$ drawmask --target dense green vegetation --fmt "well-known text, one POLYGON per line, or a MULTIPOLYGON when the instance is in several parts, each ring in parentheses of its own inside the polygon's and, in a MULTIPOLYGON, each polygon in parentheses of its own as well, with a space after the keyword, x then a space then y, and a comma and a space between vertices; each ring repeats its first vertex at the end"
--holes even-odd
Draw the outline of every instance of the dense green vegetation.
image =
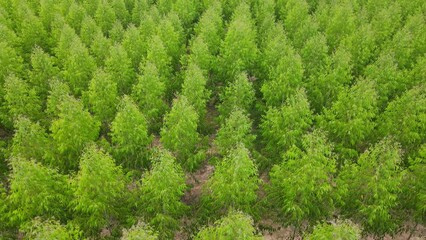
POLYGON ((426 224, 426 2, 422 0, 136 0, 0 0, 0 239, 218 239, 261 239, 267 228, 262 220, 289 227, 292 237, 301 236, 307 239, 359 239, 367 235, 379 238, 405 231, 415 232, 415 226, 426 224))

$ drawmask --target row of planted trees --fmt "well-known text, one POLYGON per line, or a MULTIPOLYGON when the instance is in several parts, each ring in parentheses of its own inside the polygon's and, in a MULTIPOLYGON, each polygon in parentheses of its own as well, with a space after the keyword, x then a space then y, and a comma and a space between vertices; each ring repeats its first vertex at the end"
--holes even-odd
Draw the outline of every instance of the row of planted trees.
POLYGON ((364 232, 380 236, 397 231, 405 221, 425 222, 426 113, 424 5, 421 1, 295 1, 143 1, 138 0, 78 1, 22 1, 0 0, 0 100, 1 138, 0 236, 14 237, 19 229, 29 238, 46 239, 94 237, 170 239, 180 229, 182 218, 194 218, 189 234, 196 239, 247 239, 260 237, 254 223, 266 215, 273 215, 274 220, 294 226, 295 231, 312 232, 312 240, 322 236, 350 235, 355 239, 360 238, 360 230, 350 222, 338 221, 336 226, 323 223, 337 216, 360 224, 364 232), (187 189, 186 178, 207 160, 216 168, 204 186, 200 200, 189 206, 181 200, 187 189))

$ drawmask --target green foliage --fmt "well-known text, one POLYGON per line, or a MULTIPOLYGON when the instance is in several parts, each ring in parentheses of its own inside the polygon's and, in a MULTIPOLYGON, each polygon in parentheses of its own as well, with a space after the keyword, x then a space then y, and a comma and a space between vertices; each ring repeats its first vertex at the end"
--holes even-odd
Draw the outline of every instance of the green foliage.
MULTIPOLYGON (((331 4, 321 7, 318 14, 320 29, 325 31, 326 36, 331 50, 336 49, 339 44, 341 40, 355 32, 356 26, 356 17, 354 11, 355 6, 355 2, 347 1, 342 1, 342 4, 331 4)), ((355 49, 358 45, 354 45, 355 49)), ((360 37, 363 35, 359 35, 360 37)))
POLYGON ((148 134, 148 130, 147 121, 143 113, 139 111, 137 106, 130 97, 124 96, 121 102, 116 115, 111 125, 111 139, 114 149, 114 155, 124 167, 135 169, 148 166, 147 159, 147 148, 151 141, 151 138, 148 134))
POLYGON ((31 70, 29 73, 29 83, 33 86, 39 97, 43 100, 45 100, 47 96, 48 86, 48 80, 58 76, 59 74, 59 68, 55 65, 55 61, 53 57, 46 53, 40 47, 35 47, 32 52, 31 57, 31 70))
POLYGON ((249 7, 246 3, 242 2, 235 10, 231 21, 228 26, 228 30, 221 45, 220 52, 220 57, 221 75, 224 79, 225 82, 231 81, 237 74, 243 71, 247 71, 249 73, 253 73, 258 57, 258 49, 256 43, 256 31, 249 7))
POLYGON ((260 180, 258 177, 258 173, 257 168, 250 156, 250 151, 241 144, 238 144, 235 148, 231 149, 223 160, 218 165, 212 176, 206 184, 204 191, 204 199, 207 203, 207 207, 211 214, 214 214, 226 212, 230 209, 236 209, 248 212, 255 212, 255 207, 253 207, 257 199, 257 195, 256 192, 259 186, 260 180))
POLYGON ((14 48, 5 42, 0 42, 0 66, 2 66, 0 69, 0 83, 3 87, 4 81, 5 83, 5 78, 11 74, 19 75, 22 71, 23 69, 23 60, 18 54, 15 48, 14 48))
POLYGON ((157 27, 157 35, 159 36, 163 43, 168 55, 171 57, 172 66, 176 69, 179 61, 180 57, 184 50, 183 46, 184 42, 184 35, 180 20, 178 14, 177 16, 173 11, 161 19, 157 27))
POLYGON ((190 49, 191 53, 188 57, 188 65, 193 64, 194 64, 198 66, 207 73, 213 72, 216 68, 217 70, 216 60, 215 56, 210 53, 208 46, 205 42, 204 38, 201 36, 197 36, 191 43, 190 49))
POLYGON ((193 106, 189 102, 185 96, 180 96, 174 100, 172 108, 169 113, 165 114, 163 127, 160 132, 161 136, 161 141, 164 145, 164 147, 176 154, 178 160, 182 163, 184 167, 190 170, 195 169, 199 162, 192 162, 196 159, 191 158, 195 153, 199 139, 199 135, 197 131, 199 117, 193 106))
POLYGON ((307 235, 306 238, 308 240, 325 240, 329 239, 344 240, 357 240, 361 239, 361 233, 359 227, 348 221, 346 222, 340 222, 329 224, 325 223, 316 225, 312 233, 307 235))
POLYGON ((402 146, 407 155, 409 156, 416 152, 420 145, 425 143, 426 137, 426 130, 425 132, 426 124, 426 85, 420 85, 405 92, 402 96, 390 102, 384 113, 380 116, 379 127, 379 135, 384 137, 387 136, 393 136, 402 146))
POLYGON ((217 132, 216 137, 214 143, 217 147, 220 153, 223 155, 232 149, 236 147, 239 143, 243 143, 246 148, 251 149, 254 141, 256 137, 252 132, 252 122, 245 112, 237 108, 232 111, 227 119, 226 119, 217 132))
POLYGON ((200 5, 200 1, 194 0, 179 0, 175 1, 172 7, 172 9, 178 16, 180 20, 181 18, 182 24, 182 25, 188 28, 190 27, 194 20, 198 17, 200 5))
POLYGON ((15 133, 12 140, 12 144, 10 152, 12 156, 19 156, 28 159, 34 159, 38 161, 44 160, 45 155, 49 148, 50 143, 47 135, 45 129, 42 128, 39 123, 35 123, 31 122, 28 118, 22 117, 18 117, 14 123, 15 133))
POLYGON ((20 157, 12 157, 9 161, 12 168, 9 178, 10 184, 10 192, 7 198, 10 208, 8 215, 11 222, 19 226, 23 226, 31 221, 32 218, 38 216, 43 217, 55 217, 59 219, 66 219, 67 213, 67 206, 71 198, 71 193, 68 182, 67 176, 59 174, 56 170, 46 167, 37 162, 20 157))
POLYGON ((133 87, 132 93, 132 97, 138 105, 141 110, 145 115, 149 124, 150 129, 157 131, 161 126, 161 118, 167 109, 168 107, 165 101, 165 93, 166 87, 164 82, 160 78, 160 74, 156 66, 152 62, 147 62, 143 67, 141 66, 142 71, 142 75, 138 76, 138 81, 133 87))
POLYGON ((149 220, 150 225, 152 225, 159 234, 159 238, 172 238, 179 225, 178 218, 183 214, 187 207, 182 203, 181 199, 186 188, 185 180, 185 176, 182 170, 175 160, 171 153, 165 150, 161 150, 152 158, 152 168, 149 172, 145 174, 141 181, 140 192, 140 210, 145 217, 149 220))
POLYGON ((217 107, 220 114, 219 119, 222 121, 226 119, 236 107, 248 113, 252 109, 255 98, 255 92, 253 88, 253 85, 248 78, 247 74, 245 72, 241 72, 241 73, 237 75, 234 81, 230 82, 228 86, 224 90, 220 96, 221 104, 217 107))
POLYGON ((113 7, 110 3, 109 5, 107 0, 103 0, 98 2, 96 12, 94 16, 95 19, 97 24, 102 30, 102 31, 106 36, 112 27, 114 23, 116 20, 116 15, 113 7))
POLYGON ((310 37, 314 36, 317 32, 318 27, 312 16, 309 13, 309 6, 307 1, 302 0, 290 0, 286 2, 285 7, 280 10, 281 17, 292 41, 295 47, 300 49, 303 45, 310 37))
POLYGON ((110 122, 113 118, 115 114, 118 97, 117 84, 112 78, 110 74, 106 72, 102 69, 98 69, 94 74, 92 79, 89 84, 87 93, 88 97, 89 109, 93 112, 95 117, 99 120, 104 123, 110 122))
POLYGON ((79 37, 75 37, 70 44, 69 48, 67 52, 68 56, 62 59, 66 59, 63 64, 62 76, 68 83, 74 95, 79 96, 86 89, 93 74, 96 69, 95 59, 90 55, 88 50, 78 38, 79 37))
POLYGON ((133 25, 129 25, 123 35, 122 45, 123 47, 126 51, 129 58, 131 59, 133 68, 136 71, 139 67, 139 65, 144 57, 146 56, 147 47, 146 44, 148 44, 142 40, 144 40, 141 36, 141 30, 133 25))
POLYGON ((123 229, 123 235, 120 240, 157 240, 158 238, 158 233, 154 231, 151 227, 143 222, 139 221, 136 225, 134 225, 129 229, 123 229))
POLYGON ((135 74, 132 66, 132 62, 123 46, 119 44, 115 44, 117 45, 112 46, 110 50, 109 57, 105 60, 106 70, 111 76, 112 80, 116 82, 118 89, 119 93, 124 94, 130 93, 130 90, 135 78, 135 74))
POLYGON ((409 210, 408 214, 412 214, 412 216, 416 222, 424 223, 426 220, 426 207, 424 203, 426 200, 426 144, 423 144, 419 151, 417 158, 410 159, 410 166, 405 170, 402 188, 401 196, 404 207, 409 210))
POLYGON ((321 72, 325 71, 329 63, 328 48, 325 36, 320 34, 314 36, 307 40, 303 47, 301 51, 301 56, 303 61, 303 65, 305 69, 305 78, 315 82, 321 72))
POLYGON ((182 89, 181 94, 186 97, 189 102, 194 108, 198 115, 199 119, 199 123, 203 122, 207 111, 206 107, 208 101, 210 97, 210 90, 206 89, 207 79, 204 75, 203 71, 195 64, 190 63, 187 68, 184 74, 185 75, 183 84, 182 85, 182 89))
POLYGON ((327 131, 330 139, 336 143, 336 150, 341 154, 343 158, 353 158, 357 156, 357 150, 362 149, 362 145, 368 138, 376 125, 374 120, 377 112, 377 96, 374 82, 367 79, 358 79, 354 85, 340 92, 336 100, 330 108, 324 109, 323 114, 318 117, 318 123, 320 127, 327 131))
POLYGON ((59 116, 60 110, 59 105, 60 107, 60 103, 70 96, 71 92, 70 88, 69 87, 66 83, 62 81, 57 78, 54 78, 49 81, 49 94, 47 98, 46 108, 46 112, 49 117, 55 117, 59 116))
POLYGON ((74 240, 81 239, 81 231, 77 228, 76 228, 71 225, 61 225, 59 221, 53 220, 49 220, 43 221, 39 217, 32 220, 30 225, 23 229, 26 234, 25 239, 40 240, 74 240))
POLYGON ((230 211, 228 215, 215 222, 214 226, 205 227, 196 235, 195 239, 200 240, 218 239, 219 240, 231 239, 240 240, 252 240, 261 239, 261 237, 256 234, 256 230, 253 225, 254 225, 253 221, 251 217, 241 212, 235 211, 230 211))
POLYGON ((172 60, 165 47, 161 39, 157 34, 149 39, 149 44, 147 53, 146 62, 150 62, 156 66, 160 75, 160 79, 165 83, 166 89, 166 95, 169 99, 171 97, 173 92, 175 89, 175 84, 172 83, 171 75, 172 71, 172 60))
POLYGON ((313 132, 305 135, 302 139, 302 147, 293 146, 284 154, 282 163, 273 167, 270 173, 271 184, 268 192, 268 196, 270 203, 277 207, 281 215, 287 223, 294 224, 297 229, 303 221, 307 221, 311 223, 331 215, 334 209, 334 202, 333 175, 336 171, 336 162, 332 150, 333 146, 328 143, 324 133, 320 131, 316 130, 313 132))
POLYGON ((300 139, 311 126, 313 116, 309 106, 305 91, 303 89, 299 89, 289 100, 287 103, 278 108, 270 107, 264 116, 260 126, 262 133, 263 140, 265 144, 265 152, 273 158, 278 160, 283 152, 284 152, 294 145, 300 146, 300 139))
POLYGON ((271 68, 269 75, 269 80, 264 82, 261 88, 261 92, 263 93, 263 98, 265 101, 267 106, 279 107, 292 95, 302 86, 303 70, 302 60, 300 56, 292 49, 288 48, 280 57, 275 68, 271 68))
POLYGON ((110 52, 110 48, 112 47, 112 43, 111 39, 106 38, 99 30, 95 35, 91 45, 90 47, 90 51, 92 54, 98 66, 103 66, 105 65, 105 61, 108 57, 110 52))
POLYGON ((379 236, 383 236, 386 233, 396 230, 396 218, 392 215, 392 211, 397 206, 398 202, 397 196, 401 189, 402 174, 400 169, 401 157, 401 151, 399 145, 393 142, 393 140, 387 138, 372 146, 359 157, 357 164, 349 163, 342 169, 337 182, 339 194, 342 198, 341 206, 342 204, 343 213, 354 216, 359 219, 363 226, 365 231, 374 233, 379 236))
POLYGON ((197 24, 194 28, 194 30, 197 36, 202 37, 204 41, 208 47, 209 51, 212 55, 218 55, 222 37, 224 33, 224 29, 222 15, 222 9, 219 1, 214 1, 202 15, 199 20, 197 24))
POLYGON ((33 120, 38 120, 40 117, 41 104, 40 100, 37 95, 35 90, 29 86, 27 82, 14 75, 10 75, 5 79, 4 88, 4 101, 7 117, 6 117, 7 121, 12 122, 16 118, 21 115, 25 116, 33 120))
POLYGON ((87 46, 85 47, 90 47, 92 44, 95 38, 96 34, 97 34, 102 31, 101 30, 97 25, 94 19, 90 16, 87 15, 82 19, 80 33, 80 38, 82 42, 87 46))
POLYGON ((50 128, 51 132, 51 136, 54 140, 56 149, 59 155, 54 159, 52 160, 52 164, 58 167, 63 171, 75 170, 78 165, 78 161, 77 160, 81 152, 86 144, 97 139, 99 132, 100 123, 92 117, 88 111, 83 108, 83 104, 78 100, 72 97, 68 96, 60 102, 58 107, 59 113, 57 119, 53 121, 50 128))
MULTIPOLYGON (((231 220, 224 220, 202 231, 200 239, 251 239, 258 232, 266 235, 276 224, 263 221, 267 215, 275 222, 279 216, 294 227, 293 237, 307 237, 314 223, 320 224, 310 238, 358 238, 359 234, 346 220, 363 225, 365 238, 393 235, 408 223, 425 224, 424 167, 426 136, 426 24, 424 0, 170 0, 0 0, 0 238, 56 239, 107 238, 120 239, 123 228, 127 238, 170 239, 177 232, 179 238, 194 238, 199 227, 222 216, 230 209, 244 210, 256 218, 255 229, 243 214, 231 220), (181 188, 169 180, 166 172, 156 175, 145 199, 136 180, 141 173, 143 179, 153 171, 150 157, 156 154, 154 147, 164 148, 176 159, 181 188), (55 181, 52 185, 67 188, 68 178, 78 179, 79 160, 87 147, 84 157, 97 162, 87 166, 85 185, 78 188, 78 180, 73 180, 75 196, 67 189, 65 200, 54 200, 47 195, 42 200, 37 193, 56 194, 43 179, 55 181), (15 182, 35 180, 19 190, 28 200, 11 202, 13 166, 8 159, 23 159, 36 169, 15 182), (400 145, 398 163, 388 163, 396 156, 394 143, 380 143, 380 139, 390 139, 400 145), (192 210, 185 217, 180 206, 186 203, 192 210), (265 186, 261 186, 256 167, 262 167, 261 175, 265 186), (173 195, 173 204, 167 205, 168 194, 173 195), (267 176, 274 176, 272 187, 267 176), (335 223, 331 218, 344 219, 335 223), (111 185, 115 196, 109 194, 111 185)), ((412 238, 422 234, 413 228, 412 238)), ((159 163, 155 171, 162 171, 159 163)))
POLYGON ((314 112, 321 113, 324 108, 330 108, 332 104, 337 98, 339 93, 344 90, 344 87, 349 85, 352 81, 353 76, 351 75, 352 69, 351 55, 348 51, 343 48, 338 48, 331 57, 330 64, 326 68, 326 69, 319 73, 319 77, 310 79, 306 86, 308 93, 308 97, 314 112))
POLYGON ((72 186, 74 193, 74 197, 72 204, 81 228, 88 231, 87 233, 95 233, 101 228, 107 225, 111 220, 119 215, 118 207, 123 203, 122 198, 125 187, 124 176, 121 167, 116 166, 112 157, 94 144, 91 144, 87 146, 80 159, 79 170, 72 182, 72 186))

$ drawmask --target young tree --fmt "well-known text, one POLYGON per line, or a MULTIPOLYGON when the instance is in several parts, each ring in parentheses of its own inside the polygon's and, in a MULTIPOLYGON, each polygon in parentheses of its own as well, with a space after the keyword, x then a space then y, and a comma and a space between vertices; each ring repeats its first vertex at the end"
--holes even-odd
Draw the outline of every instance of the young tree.
POLYGON ((113 219, 117 217, 120 213, 118 209, 123 200, 122 198, 125 187, 124 175, 122 171, 121 167, 115 165, 114 160, 109 154, 105 153, 103 149, 98 148, 95 144, 90 144, 85 149, 80 159, 79 169, 78 173, 72 183, 74 193, 74 197, 72 204, 76 213, 76 218, 82 228, 86 230, 86 233, 93 234, 106 225, 113 219))
POLYGON ((202 37, 208 47, 210 53, 215 57, 219 52, 220 47, 222 38, 224 33, 224 29, 222 15, 222 9, 220 1, 214 1, 201 16, 198 22, 194 28, 195 34, 200 37, 202 37))
POLYGON ((48 89, 48 80, 59 75, 59 68, 55 64, 55 59, 47 53, 46 53, 39 47, 35 47, 32 52, 31 57, 31 69, 29 73, 29 83, 33 86, 39 97, 44 101, 47 97, 48 89))
POLYGON ((131 60, 133 68, 135 72, 137 71, 143 58, 146 57, 147 47, 147 42, 145 42, 141 35, 141 29, 140 29, 134 26, 136 25, 130 24, 126 29, 126 30, 123 35, 122 45, 123 47, 126 51, 128 56, 131 60))
POLYGON ((255 212, 255 208, 253 206, 257 199, 257 195, 256 192, 259 186, 260 181, 257 168, 250 156, 249 150, 240 143, 235 148, 231 149, 227 155, 218 165, 213 175, 206 184, 204 190, 204 199, 206 206, 211 214, 221 214, 231 209, 241 210, 247 212, 255 212))
POLYGON ((87 15, 84 6, 81 4, 76 2, 72 2, 68 9, 68 10, 65 16, 64 16, 67 23, 75 30, 77 34, 79 34, 81 29, 82 25, 83 18, 87 15))
POLYGON ((227 119, 226 119, 217 132, 216 137, 214 143, 217 147, 219 151, 222 155, 226 154, 228 151, 236 147, 241 142, 246 148, 251 149, 254 141, 256 137, 252 132, 252 121, 243 110, 237 108, 232 111, 227 119))
POLYGON ((22 229, 25 233, 26 238, 36 240, 76 240, 81 239, 82 232, 78 229, 69 224, 70 225, 61 225, 60 221, 50 219, 44 221, 38 217, 36 217, 31 221, 30 225, 22 229))
POLYGON ((89 15, 86 15, 82 20, 81 26, 80 35, 79 35, 82 42, 89 48, 92 44, 95 38, 96 34, 102 33, 102 32, 100 28, 96 23, 94 19, 89 15))
POLYGON ((396 220, 391 211, 397 206, 398 202, 397 196, 401 189, 400 187, 402 179, 402 175, 399 166, 401 162, 401 151, 399 145, 395 143, 390 139, 386 138, 373 146, 362 154, 359 158, 357 164, 351 163, 347 164, 342 170, 337 181, 339 193, 342 199, 342 207, 343 213, 359 219, 363 226, 365 231, 373 233, 380 237, 387 233, 392 233, 397 227, 396 220))
MULTIPOLYGON (((18 76, 22 73, 23 67, 23 60, 18 54, 15 48, 6 42, 1 41, 0 44, 0 66, 2 66, 0 69, 0 85, 3 86, 5 81, 5 78, 12 74, 14 74, 18 76)), ((1 92, 1 87, 0 89, 0 93, 3 93, 1 92)))
MULTIPOLYGON (((356 29, 356 16, 354 10, 354 3, 350 2, 346 2, 343 4, 328 4, 324 7, 319 9, 317 14, 317 18, 319 22, 320 28, 326 35, 328 44, 331 50, 336 49, 341 41, 346 37, 352 34, 356 29)), ((357 47, 360 45, 354 45, 357 47)))
POLYGON ((50 142, 49 141, 48 136, 44 128, 38 123, 34 123, 26 117, 18 117, 15 121, 14 125, 15 133, 12 140, 12 144, 10 152, 12 157, 22 157, 28 159, 34 159, 38 161, 43 161, 46 154, 49 149, 50 142))
POLYGON ((198 17, 201 3, 200 1, 192 0, 178 0, 173 2, 175 3, 173 4, 172 9, 178 15, 179 19, 181 19, 183 27, 187 28, 185 29, 190 29, 192 24, 197 17, 198 17))
POLYGON ((270 76, 272 76, 272 72, 277 68, 279 62, 282 57, 283 53, 288 53, 292 51, 292 46, 290 41, 287 37, 282 24, 279 22, 272 25, 265 34, 260 44, 260 49, 259 68, 260 66, 261 79, 270 80, 270 76))
POLYGON ((12 168, 9 178, 10 184, 10 192, 7 198, 10 207, 9 218, 11 222, 19 226, 23 226, 31 221, 31 219, 37 216, 45 218, 53 217, 64 220, 67 219, 67 205, 71 198, 71 191, 69 187, 67 176, 59 174, 56 170, 46 167, 37 162, 20 157, 12 157, 9 161, 12 168))
POLYGON ((210 53, 208 46, 202 36, 196 36, 195 39, 190 42, 190 49, 191 53, 188 55, 186 55, 187 59, 183 59, 182 61, 187 61, 188 63, 184 65, 187 65, 194 64, 200 67, 200 69, 206 72, 208 77, 216 68, 217 68, 215 56, 210 53))
POLYGON ((225 83, 229 81, 242 71, 246 71, 250 74, 254 72, 258 56, 258 50, 256 42, 256 31, 249 7, 246 3, 242 2, 235 10, 233 14, 232 20, 229 24, 227 33, 221 45, 220 54, 221 75, 224 79, 225 83))
POLYGON ((67 172, 68 171, 75 170, 78 165, 78 157, 86 144, 97 139, 99 133, 100 123, 92 117, 88 111, 83 108, 83 104, 78 100, 68 95, 59 105, 59 114, 57 119, 53 121, 50 128, 52 137, 55 143, 59 156, 52 160, 52 164, 58 167, 63 171, 67 172))
POLYGON ((122 40, 125 30, 122 24, 119 20, 116 20, 113 25, 108 34, 108 38, 115 44, 121 44, 122 40))
POLYGON ((48 34, 39 18, 34 13, 34 12, 28 9, 25 12, 23 16, 22 21, 17 29, 18 32, 20 45, 22 49, 23 55, 25 59, 29 59, 29 56, 34 46, 39 46, 43 48, 46 48, 48 44, 47 40, 48 38, 48 34))
POLYGON ((305 135, 302 139, 302 147, 298 147, 294 145, 284 154, 282 163, 273 167, 270 173, 271 184, 268 193, 268 197, 271 203, 277 207, 285 221, 294 225, 297 230, 305 220, 312 223, 331 215, 334 209, 333 175, 336 171, 336 162, 332 150, 333 146, 328 143, 324 133, 320 131, 316 130, 313 132, 305 135))
POLYGON ((135 225, 134 225, 129 229, 123 229, 123 233, 121 239, 122 240, 138 240, 142 239, 147 240, 158 240, 158 233, 153 230, 150 226, 141 221, 140 221, 135 225))
POLYGON ((157 35, 159 36, 163 43, 169 57, 171 57, 171 64, 174 69, 178 69, 178 65, 180 57, 184 52, 184 44, 185 38, 182 26, 179 17, 174 12, 170 12, 159 21, 157 28, 157 35))
POLYGON ((59 116, 60 110, 59 105, 60 107, 60 103, 70 96, 71 92, 70 88, 69 87, 66 83, 62 81, 57 78, 54 78, 49 81, 49 92, 47 98, 46 109, 45 111, 49 118, 53 118, 59 116))
POLYGON ((4 101, 8 121, 11 122, 16 118, 21 115, 25 116, 33 120, 39 120, 41 107, 41 102, 37 95, 35 90, 29 86, 27 82, 14 75, 10 75, 5 79, 4 88, 4 101))
MULTIPOLYGON (((68 50, 68 54, 64 62, 62 73, 64 80, 67 81, 74 95, 79 96, 81 95, 82 91, 86 90, 91 78, 93 74, 96 69, 96 65, 95 61, 91 55, 90 55, 88 50, 83 44, 77 36, 72 41, 68 50)), ((60 61, 63 59, 59 59, 60 61)))
POLYGON ((134 82, 135 77, 135 73, 132 66, 132 60, 128 57, 127 53, 121 44, 115 44, 110 50, 109 56, 105 62, 106 67, 105 71, 111 74, 112 80, 116 82, 120 95, 130 93, 131 87, 134 82))
POLYGON ((234 81, 230 82, 228 86, 224 90, 220 97, 221 102, 218 108, 219 114, 220 112, 219 118, 221 122, 228 118, 229 116, 236 107, 248 113, 251 111, 255 100, 255 92, 252 84, 249 80, 247 75, 245 72, 241 72, 241 73, 237 75, 234 81))
POLYGON ((138 105, 141 110, 145 115, 149 124, 148 124, 151 131, 158 131, 161 127, 161 120, 168 107, 165 101, 165 95, 166 87, 164 82, 160 78, 160 74, 156 66, 151 62, 146 62, 146 64, 141 68, 142 74, 138 76, 138 82, 133 86, 132 93, 132 97, 138 105))
POLYGON ((180 96, 174 100, 172 108, 169 113, 165 114, 163 127, 160 132, 161 136, 161 141, 164 145, 164 147, 175 153, 178 161, 182 162, 184 166, 190 170, 194 169, 199 164, 192 158, 195 153, 199 139, 199 134, 197 131, 198 121, 199 117, 193 106, 189 102, 185 96, 180 96))
POLYGON ((389 103, 384 113, 379 117, 379 127, 378 129, 379 135, 383 137, 388 136, 393 136, 402 146, 407 156, 412 156, 422 144, 426 143, 426 85, 422 84, 407 91, 398 98, 389 103))
POLYGON ((97 24, 102 30, 102 31, 106 36, 112 27, 117 18, 112 5, 106 0, 100 0, 102 1, 98 1, 96 12, 94 16, 95 19, 97 24))
POLYGON ((380 110, 383 110, 389 101, 400 95, 404 92, 406 88, 406 84, 404 80, 404 74, 398 68, 398 66, 392 53, 386 52, 382 52, 378 58, 374 63, 367 66, 365 70, 365 76, 376 81, 377 86, 378 104, 380 110))
POLYGON ((102 32, 99 31, 95 34, 94 38, 90 47, 90 51, 94 58, 96 62, 96 63, 99 67, 104 66, 105 66, 105 62, 108 57, 109 57, 110 53, 110 49, 111 49, 113 44, 112 43, 111 39, 105 37, 102 33, 102 32))
POLYGON ((312 233, 306 235, 306 240, 327 239, 335 239, 356 240, 361 239, 361 231, 359 227, 349 221, 341 222, 331 224, 325 223, 316 225, 312 233))
POLYGON ((354 85, 340 92, 336 100, 330 108, 324 109, 323 114, 318 117, 318 125, 328 132, 329 139, 336 143, 336 149, 341 155, 341 159, 356 158, 360 149, 361 151, 376 124, 374 120, 377 112, 377 96, 374 82, 368 79, 358 79, 354 85))
POLYGON ((311 14, 309 14, 309 5, 307 1, 293 0, 287 1, 281 1, 285 3, 285 6, 280 7, 281 18, 288 33, 290 38, 297 49, 301 49, 306 41, 310 38, 317 34, 318 30, 318 26, 316 22, 313 18, 311 14))
POLYGON ((155 65, 158 70, 160 77, 161 81, 165 83, 166 89, 166 97, 171 98, 175 89, 177 83, 173 83, 172 74, 172 62, 170 55, 169 56, 161 38, 157 35, 155 35, 150 38, 149 43, 147 54, 145 61, 150 62, 155 65))
POLYGON ((152 158, 152 169, 141 179, 140 193, 140 205, 143 216, 147 218, 149 222, 159 233, 159 238, 173 238, 174 232, 179 226, 178 218, 183 214, 186 209, 186 207, 181 200, 182 197, 186 188, 185 180, 185 176, 182 170, 175 160, 171 153, 166 150, 161 150, 152 158))
POLYGON ((276 68, 272 68, 269 73, 269 80, 264 82, 261 87, 261 91, 263 94, 263 98, 268 106, 280 107, 288 98, 296 92, 298 88, 302 87, 302 80, 304 71, 301 57, 292 49, 288 48, 286 52, 282 53, 277 63, 276 68))
POLYGON ((235 211, 229 211, 228 215, 215 222, 214 226, 209 226, 204 228, 199 231, 195 237, 195 239, 199 240, 220 239, 248 240, 258 240, 263 239, 256 234, 256 230, 254 226, 253 219, 249 216, 241 212, 235 211))
POLYGON ((141 167, 148 167, 147 156, 147 148, 151 141, 151 136, 148 135, 148 128, 146 118, 139 110, 137 106, 130 97, 124 96, 119 106, 118 111, 111 125, 111 139, 114 150, 114 155, 121 163, 125 168, 137 169, 141 167))
POLYGON ((88 90, 87 94, 89 106, 89 109, 93 112, 95 117, 103 123, 109 123, 113 118, 115 114, 118 98, 117 83, 113 80, 111 75, 107 73, 102 69, 98 69, 95 73, 91 81, 90 81, 88 90))
POLYGON ((301 55, 305 72, 304 70, 305 78, 310 82, 316 80, 320 74, 320 73, 324 72, 328 65, 330 60, 328 54, 328 48, 325 36, 320 33, 307 40, 302 49, 301 50, 301 55))
POLYGON ((303 89, 299 89, 288 101, 287 103, 278 108, 270 107, 264 116, 260 127, 262 131, 262 136, 265 143, 265 153, 267 153, 274 159, 279 159, 282 153, 284 152, 294 145, 300 146, 300 138, 304 135, 311 125, 313 116, 311 112, 305 91, 303 89))
POLYGON ((331 57, 330 62, 322 72, 320 72, 318 77, 311 79, 307 82, 306 86, 308 93, 308 97, 310 101, 312 108, 315 113, 321 113, 324 108, 330 108, 332 104, 337 98, 339 93, 344 90, 344 87, 348 87, 351 82, 353 78, 352 73, 352 67, 351 56, 349 52, 342 47, 336 50, 331 57))
POLYGON ((207 89, 206 90, 207 79, 204 75, 204 73, 197 65, 190 63, 185 71, 184 75, 184 81, 182 87, 181 95, 186 97, 191 105, 193 106, 197 113, 199 118, 198 123, 202 124, 204 121, 205 115, 207 111, 206 107, 208 101, 210 97, 211 92, 207 89))
POLYGON ((417 223, 421 224, 426 222, 426 207, 424 203, 426 200, 426 144, 423 144, 420 149, 416 157, 410 159, 408 168, 404 170, 403 176, 402 189, 401 196, 400 196, 403 208, 407 210, 410 217, 417 223))

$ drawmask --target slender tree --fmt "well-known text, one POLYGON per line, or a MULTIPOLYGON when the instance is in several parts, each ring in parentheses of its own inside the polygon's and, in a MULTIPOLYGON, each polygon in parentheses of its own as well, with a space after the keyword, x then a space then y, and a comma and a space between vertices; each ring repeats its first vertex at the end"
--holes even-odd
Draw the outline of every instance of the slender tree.
POLYGON ((74 192, 74 197, 72 205, 76 213, 76 217, 82 229, 86 230, 86 233, 94 234, 100 229, 108 224, 112 218, 117 218, 120 213, 118 209, 120 204, 123 204, 122 198, 125 187, 124 176, 121 167, 115 165, 113 158, 102 149, 93 144, 89 144, 85 149, 80 159, 79 170, 72 183, 72 187, 74 192))
POLYGON ((114 150, 114 155, 121 163, 124 167, 134 169, 148 166, 147 157, 147 148, 151 141, 151 136, 148 135, 148 130, 147 121, 144 115, 139 110, 137 106, 130 97, 124 96, 119 106, 118 111, 111 125, 111 139, 114 150))
POLYGON ((182 203, 181 199, 186 188, 184 173, 171 154, 171 153, 165 150, 160 150, 152 159, 153 165, 150 171, 142 178, 140 188, 141 193, 140 198, 141 213, 147 218, 149 222, 159 233, 159 238, 172 238, 174 234, 174 230, 178 228, 179 224, 178 219, 183 214, 187 207, 182 203))
POLYGON ((268 197, 271 203, 275 205, 286 222, 294 225, 295 229, 299 229, 303 221, 307 221, 311 223, 331 215, 334 209, 333 175, 336 171, 336 162, 332 152, 332 145, 328 143, 324 133, 320 131, 316 130, 313 132, 305 135, 302 140, 302 147, 296 147, 294 144, 283 156, 283 162, 273 167, 270 173, 271 184, 268 193, 268 197))

